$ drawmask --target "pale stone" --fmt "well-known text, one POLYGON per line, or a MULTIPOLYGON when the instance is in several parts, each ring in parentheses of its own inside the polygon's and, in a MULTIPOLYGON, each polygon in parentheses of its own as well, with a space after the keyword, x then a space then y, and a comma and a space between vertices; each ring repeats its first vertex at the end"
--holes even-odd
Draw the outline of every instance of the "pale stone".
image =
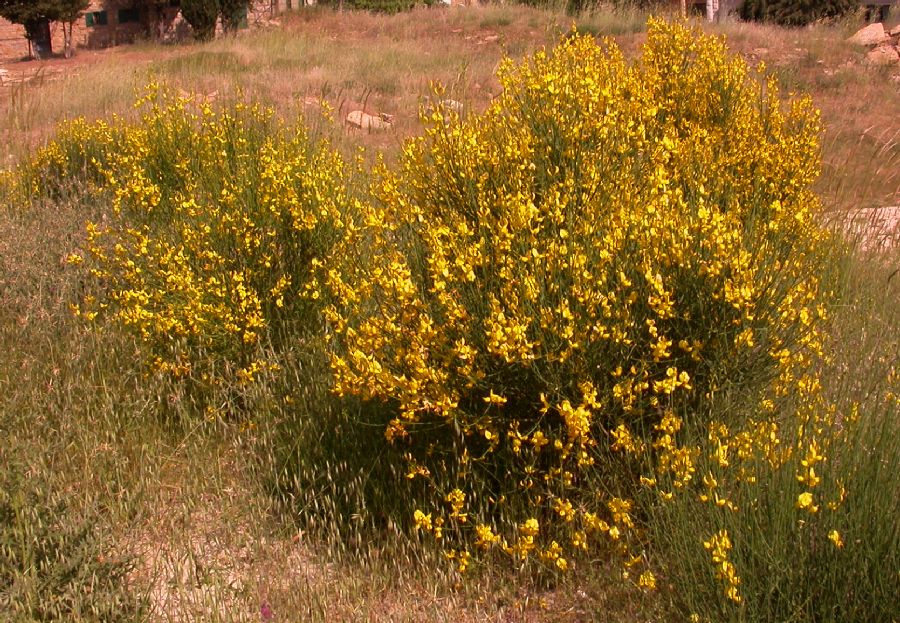
POLYGON ((450 99, 445 99, 441 101, 441 105, 445 108, 458 113, 462 111, 463 107, 462 103, 456 100, 450 99))
POLYGON ((889 33, 891 37, 900 37, 900 25, 896 25, 889 33))
POLYGON ((367 130, 386 130, 391 128, 393 124, 393 115, 382 114, 378 116, 371 115, 360 110, 355 110, 347 114, 346 121, 348 124, 354 127, 367 130))
POLYGON ((857 244, 859 248, 866 251, 885 250, 896 248, 900 243, 900 206, 889 206, 881 208, 862 209, 850 214, 845 224, 845 230, 849 238, 857 244))
POLYGON ((884 45, 876 48, 867 53, 866 58, 866 63, 870 65, 874 65, 878 66, 894 64, 900 62, 900 54, 894 46, 888 45, 884 45))
POLYGON ((889 39, 889 35, 884 30, 883 24, 879 23, 874 23, 862 28, 847 40, 848 42, 863 46, 874 46, 882 43, 889 39))

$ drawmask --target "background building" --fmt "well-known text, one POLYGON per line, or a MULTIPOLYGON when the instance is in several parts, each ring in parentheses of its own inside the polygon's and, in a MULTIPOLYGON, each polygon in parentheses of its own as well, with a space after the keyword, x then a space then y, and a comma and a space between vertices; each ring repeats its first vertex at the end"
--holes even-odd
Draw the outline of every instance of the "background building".
MULTIPOLYGON (((73 25, 72 34, 74 48, 100 48, 131 42, 140 38, 167 40, 176 40, 190 36, 190 26, 180 17, 179 0, 170 0, 157 6, 148 7, 146 3, 135 0, 92 0, 84 13, 73 25)), ((27 58, 29 50, 24 27, 0 18, 0 59, 27 58)), ((276 11, 304 6, 304 0, 251 0, 248 22, 270 18, 276 11)), ((51 25, 52 46, 55 53, 62 53, 64 46, 63 24, 54 21, 51 25)))

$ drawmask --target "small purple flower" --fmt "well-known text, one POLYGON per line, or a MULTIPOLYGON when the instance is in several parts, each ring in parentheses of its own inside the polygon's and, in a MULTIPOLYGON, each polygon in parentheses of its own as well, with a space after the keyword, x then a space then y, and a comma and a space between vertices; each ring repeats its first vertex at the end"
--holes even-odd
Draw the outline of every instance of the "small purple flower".
POLYGON ((263 602, 260 607, 260 612, 261 620, 265 622, 269 622, 274 620, 274 613, 270 606, 267 602, 263 602))

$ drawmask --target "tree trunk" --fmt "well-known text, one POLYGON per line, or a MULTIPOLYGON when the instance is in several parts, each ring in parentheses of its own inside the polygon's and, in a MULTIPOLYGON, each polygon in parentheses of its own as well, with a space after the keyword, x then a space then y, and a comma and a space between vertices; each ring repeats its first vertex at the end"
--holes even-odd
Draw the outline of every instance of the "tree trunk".
POLYGON ((681 0, 680 4, 681 14, 682 19, 686 19, 687 17, 687 0, 681 0))
POLYGON ((62 23, 64 39, 64 55, 66 59, 72 58, 74 50, 73 49, 73 28, 74 22, 72 21, 62 23))
POLYGON ((30 42, 31 46, 32 57, 36 59, 44 59, 49 58, 52 54, 52 41, 50 29, 50 21, 46 19, 39 19, 37 20, 31 20, 25 23, 26 36, 30 42))

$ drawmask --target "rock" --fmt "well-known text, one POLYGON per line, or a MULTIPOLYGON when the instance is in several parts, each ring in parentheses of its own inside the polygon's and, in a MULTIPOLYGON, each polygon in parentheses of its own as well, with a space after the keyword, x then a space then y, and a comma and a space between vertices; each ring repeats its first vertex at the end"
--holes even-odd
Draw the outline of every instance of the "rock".
POLYGON ((892 37, 900 37, 900 25, 896 25, 888 34, 892 37))
POLYGON ((463 108, 463 104, 461 102, 451 99, 445 99, 440 102, 441 106, 448 110, 453 111, 458 113, 462 112, 463 108))
POLYGON ((873 46, 878 45, 888 40, 889 36, 884 29, 883 24, 879 23, 875 23, 860 29, 846 41, 862 46, 873 46))
POLYGON ((887 206, 889 207, 863 209, 849 215, 845 225, 845 230, 848 237, 856 243, 860 249, 867 251, 888 250, 900 246, 900 206, 887 206))
POLYGON ((346 120, 347 124, 357 128, 368 130, 386 130, 392 127, 394 119, 392 115, 382 114, 378 116, 371 115, 360 110, 356 110, 348 113, 346 120))
POLYGON ((894 64, 900 62, 900 53, 893 45, 882 45, 868 52, 866 56, 866 63, 870 65, 881 66, 894 64))

